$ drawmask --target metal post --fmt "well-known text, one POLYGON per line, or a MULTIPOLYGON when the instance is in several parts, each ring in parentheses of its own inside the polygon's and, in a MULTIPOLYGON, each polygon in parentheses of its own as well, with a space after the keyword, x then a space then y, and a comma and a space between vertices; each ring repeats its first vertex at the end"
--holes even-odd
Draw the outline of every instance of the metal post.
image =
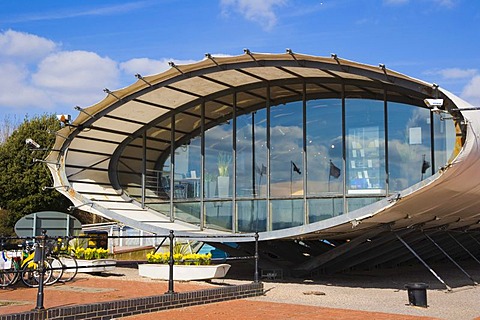
POLYGON ((429 265, 412 249, 397 233, 394 233, 395 235, 402 244, 419 260, 443 285, 445 285, 448 291, 452 291, 451 287, 446 284, 435 272, 433 269, 431 269, 429 265))
POLYGON ((169 246, 170 253, 169 260, 169 277, 168 290, 165 294, 173 294, 174 292, 174 281, 173 277, 174 267, 174 259, 173 255, 174 249, 173 251, 174 246, 173 241, 174 243, 174 231, 170 229, 169 238, 170 243, 169 246))
POLYGON ((41 310, 45 309, 44 306, 44 282, 45 270, 44 266, 45 260, 45 254, 46 234, 46 230, 42 230, 42 236, 38 237, 39 241, 40 240, 39 244, 40 256, 40 260, 38 263, 39 279, 39 283, 37 295, 37 303, 35 309, 37 310, 41 310))
POLYGON ((259 237, 258 232, 255 232, 255 237, 254 235, 255 241, 255 266, 254 279, 254 283, 258 283, 259 281, 259 274, 258 270, 259 256, 258 245, 258 241, 259 237))
POLYGON ((442 249, 433 239, 424 232, 423 233, 439 250, 453 263, 474 283, 474 285, 477 285, 478 283, 461 267, 451 256, 447 254, 447 252, 442 249))

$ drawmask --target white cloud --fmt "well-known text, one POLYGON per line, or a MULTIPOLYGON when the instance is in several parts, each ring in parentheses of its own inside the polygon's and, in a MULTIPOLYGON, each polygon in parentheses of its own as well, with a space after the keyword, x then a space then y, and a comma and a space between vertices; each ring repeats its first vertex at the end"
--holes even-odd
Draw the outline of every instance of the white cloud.
POLYGON ((114 89, 119 85, 119 70, 116 62, 108 58, 99 56, 95 53, 83 51, 62 51, 60 45, 48 39, 31 34, 8 30, 0 34, 0 74, 5 75, 0 78, 0 111, 11 113, 27 112, 32 109, 34 113, 51 112, 59 109, 64 110, 78 104, 83 106, 93 104, 105 96, 102 89, 106 87, 114 89))
POLYGON ((253 21, 260 24, 266 30, 270 30, 276 25, 277 21, 277 17, 273 8, 285 5, 287 2, 287 0, 264 0, 260 1, 256 0, 221 0, 222 12, 225 16, 229 16, 229 11, 232 7, 233 10, 238 12, 242 15, 248 20, 253 21))
POLYGON ((425 73, 427 74, 434 75, 438 75, 442 77, 444 79, 463 79, 470 78, 476 75, 478 71, 477 69, 471 69, 449 68, 445 68, 447 69, 442 69, 433 71, 429 71, 425 73))
POLYGON ((21 65, 12 63, 2 63, 0 66, 0 74, 5 75, 0 78, 0 86, 3 90, 0 90, 0 109, 6 106, 11 107, 24 107, 31 106, 35 104, 44 107, 51 107, 51 102, 46 93, 34 87, 28 85, 29 70, 25 67, 21 65))
POLYGON ((165 58, 160 60, 156 60, 147 58, 137 58, 133 59, 120 63, 120 69, 125 73, 133 75, 138 73, 143 76, 161 73, 169 69, 170 67, 168 62, 172 61, 177 65, 191 64, 197 61, 191 60, 183 60, 169 59, 165 58))
POLYGON ((35 35, 9 30, 8 30, 3 33, 0 33, 0 58, 5 61, 13 59, 18 62, 28 62, 37 61, 55 50, 58 46, 52 41, 35 35))
POLYGON ((83 105, 92 103, 104 96, 102 89, 106 87, 114 89, 119 85, 119 71, 116 62, 108 58, 98 56, 96 53, 83 51, 61 51, 50 55, 40 62, 38 69, 32 76, 32 84, 38 88, 42 89, 48 93, 54 100, 55 104, 63 103, 72 105, 79 104, 83 105))
POLYGON ((461 97, 467 101, 477 106, 480 106, 480 75, 475 75, 464 88, 461 94, 461 97))

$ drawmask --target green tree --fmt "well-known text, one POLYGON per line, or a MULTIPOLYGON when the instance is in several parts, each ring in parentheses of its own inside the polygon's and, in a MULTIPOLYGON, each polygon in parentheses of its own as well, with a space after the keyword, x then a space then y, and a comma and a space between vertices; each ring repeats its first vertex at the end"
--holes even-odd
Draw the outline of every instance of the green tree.
POLYGON ((30 119, 26 118, 7 139, 0 147, 0 208, 7 212, 0 221, 0 230, 10 230, 13 234, 13 228, 17 220, 26 215, 35 212, 49 210, 66 212, 67 207, 72 204, 68 199, 55 190, 50 189, 42 190, 43 186, 52 186, 53 180, 46 164, 39 162, 34 162, 34 159, 43 159, 47 155, 55 140, 55 135, 49 132, 60 130, 60 124, 54 115, 42 115, 30 119), (40 150, 33 150, 25 143, 30 138, 40 145, 40 150))

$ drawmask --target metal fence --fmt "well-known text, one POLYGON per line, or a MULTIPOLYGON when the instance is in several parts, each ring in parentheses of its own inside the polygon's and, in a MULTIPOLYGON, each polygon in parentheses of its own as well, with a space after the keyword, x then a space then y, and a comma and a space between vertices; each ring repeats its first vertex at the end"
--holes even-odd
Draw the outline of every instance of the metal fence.
MULTIPOLYGON (((211 235, 207 236, 197 235, 199 236, 175 235, 175 231, 171 230, 167 235, 112 235, 102 236, 102 239, 111 239, 126 243, 132 242, 129 240, 134 240, 140 243, 157 243, 158 238, 163 240, 156 247, 155 252, 161 248, 168 240, 168 246, 169 258, 168 263, 169 267, 168 288, 167 294, 174 294, 174 267, 175 263, 174 250, 175 239, 183 239, 199 241, 205 241, 209 239, 215 238, 219 239, 223 238, 229 242, 234 242, 236 238, 251 238, 255 243, 255 251, 253 256, 228 257, 217 259, 212 259, 213 262, 219 261, 240 260, 254 260, 253 283, 259 283, 259 260, 258 243, 259 237, 258 233, 247 235, 238 235, 234 236, 228 235, 211 235), (152 238, 156 240, 151 242, 152 238)), ((34 262, 38 264, 38 285, 37 300, 35 309, 44 310, 44 282, 46 270, 45 265, 46 257, 49 246, 52 240, 56 242, 56 238, 49 237, 46 230, 43 230, 42 235, 35 237, 2 237, 0 240, 0 252, 5 252, 5 242, 26 241, 30 240, 35 242, 35 247, 34 262)), ((84 235, 68 237, 68 241, 79 239, 88 239, 87 240, 95 239, 95 235, 89 234, 84 235)), ((103 264, 102 267, 109 267, 116 266, 116 264, 103 264)), ((0 276, 5 275, 6 269, 0 269, 0 276)), ((9 271, 10 272, 22 273, 22 270, 9 271)), ((72 267, 64 266, 59 269, 67 269, 72 267)), ((49 269, 54 270, 59 268, 52 267, 49 269)))

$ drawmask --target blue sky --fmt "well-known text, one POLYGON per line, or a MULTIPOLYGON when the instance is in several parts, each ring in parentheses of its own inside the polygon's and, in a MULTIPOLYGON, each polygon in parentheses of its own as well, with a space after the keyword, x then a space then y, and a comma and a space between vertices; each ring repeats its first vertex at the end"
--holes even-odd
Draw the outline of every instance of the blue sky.
POLYGON ((248 48, 253 52, 284 53, 287 47, 298 53, 325 56, 335 53, 340 57, 373 65, 384 63, 389 68, 419 79, 435 83, 480 107, 480 2, 476 0, 302 0, 214 0, 194 1, 166 0, 124 1, 119 0, 97 1, 48 0, 42 1, 4 1, 0 3, 0 119, 13 115, 23 120, 25 113, 30 116, 46 113, 68 113, 75 117, 74 106, 88 107, 105 97, 104 88, 112 90, 127 86, 135 81, 134 74, 148 75, 167 70, 169 60, 181 64, 203 59, 205 53, 228 55, 243 54, 243 48, 248 48))

